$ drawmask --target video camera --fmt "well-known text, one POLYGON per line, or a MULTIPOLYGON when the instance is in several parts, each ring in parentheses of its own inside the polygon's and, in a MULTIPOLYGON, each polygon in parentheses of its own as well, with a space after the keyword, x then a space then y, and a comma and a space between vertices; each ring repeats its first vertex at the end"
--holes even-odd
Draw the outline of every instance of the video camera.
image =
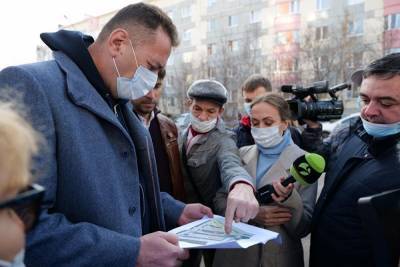
POLYGON ((308 87, 304 87, 296 85, 285 85, 281 86, 281 91, 287 93, 292 93, 295 97, 287 101, 294 117, 297 120, 307 119, 315 121, 328 121, 334 119, 340 119, 344 110, 343 101, 339 100, 336 95, 336 92, 346 89, 351 89, 351 84, 347 83, 343 83, 330 88, 328 81, 319 81, 308 87), (321 94, 324 93, 328 93, 332 100, 319 100, 314 94, 321 94), (311 97, 312 101, 306 101, 305 98, 309 96, 311 97))

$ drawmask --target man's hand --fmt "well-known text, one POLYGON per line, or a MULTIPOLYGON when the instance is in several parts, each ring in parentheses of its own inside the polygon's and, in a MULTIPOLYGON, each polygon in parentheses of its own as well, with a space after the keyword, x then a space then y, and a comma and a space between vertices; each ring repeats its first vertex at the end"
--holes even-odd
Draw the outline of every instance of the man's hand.
POLYGON ((304 119, 302 120, 306 123, 308 128, 312 128, 317 129, 322 127, 322 124, 316 121, 313 121, 308 119, 304 119))
POLYGON ((276 206, 260 206, 259 211, 257 215, 254 220, 256 222, 262 225, 270 227, 271 226, 277 226, 285 223, 291 220, 292 216, 290 209, 286 207, 276 206))
POLYGON ((282 181, 283 183, 284 179, 282 176, 280 179, 280 182, 278 181, 273 181, 272 184, 276 193, 277 194, 273 193, 272 195, 272 199, 276 202, 279 203, 287 199, 290 195, 294 187, 293 183, 291 183, 286 187, 284 187, 281 183, 282 181))
POLYGON ((183 225, 202 218, 207 215, 210 219, 211 218, 213 217, 213 211, 208 207, 198 203, 194 204, 187 204, 184 209, 178 221, 178 225, 183 225))
POLYGON ((225 216, 225 231, 228 235, 231 232, 233 219, 237 222, 241 221, 244 222, 248 222, 248 220, 253 218, 257 215, 259 206, 258 202, 254 195, 253 188, 249 184, 243 183, 237 183, 228 195, 226 211, 225 216))
POLYGON ((136 264, 137 267, 164 267, 177 266, 181 265, 181 262, 189 257, 188 251, 179 247, 178 238, 175 234, 162 232, 159 231, 145 235, 140 238, 140 249, 136 264))

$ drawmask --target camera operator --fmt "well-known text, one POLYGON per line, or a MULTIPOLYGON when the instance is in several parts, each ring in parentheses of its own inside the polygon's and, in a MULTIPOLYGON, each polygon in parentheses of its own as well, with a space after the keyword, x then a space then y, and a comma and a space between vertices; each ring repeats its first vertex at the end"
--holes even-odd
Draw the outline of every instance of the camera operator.
MULTIPOLYGON (((270 81, 265 77, 259 74, 253 74, 245 80, 241 88, 244 102, 244 109, 245 113, 241 118, 237 127, 232 130, 235 132, 237 141, 236 142, 238 148, 245 146, 255 145, 255 142, 251 134, 250 111, 250 106, 253 101, 258 98, 266 95, 272 92, 272 86, 270 81)), ((300 131, 294 126, 289 126, 289 129, 293 142, 301 148, 303 147, 303 142, 300 131)))
MULTIPOLYGON (((400 187, 399 141, 400 137, 400 53, 395 53, 376 60, 369 64, 364 70, 354 73, 352 77, 353 82, 361 86, 360 93, 361 103, 361 118, 347 127, 341 129, 327 140, 307 144, 308 150, 317 151, 325 156, 327 160, 327 167, 324 187, 315 207, 312 222, 310 267, 321 266, 373 266, 372 247, 362 226, 357 210, 357 200, 361 197, 400 187)), ((308 126, 321 136, 322 130, 319 123, 308 122, 308 126)))

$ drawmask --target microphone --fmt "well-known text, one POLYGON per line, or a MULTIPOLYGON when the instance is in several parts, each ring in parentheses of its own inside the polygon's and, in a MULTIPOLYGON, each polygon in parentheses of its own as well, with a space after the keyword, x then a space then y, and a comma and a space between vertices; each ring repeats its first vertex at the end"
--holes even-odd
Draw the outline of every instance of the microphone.
MULTIPOLYGON (((303 185, 307 186, 317 181, 325 169, 325 162, 324 158, 320 155, 315 153, 306 153, 295 160, 289 170, 290 176, 280 183, 285 187, 291 183, 298 182, 303 185)), ((256 197, 260 204, 268 204, 273 202, 272 195, 274 192, 276 196, 276 193, 272 184, 268 184, 258 189, 256 193, 256 197)))

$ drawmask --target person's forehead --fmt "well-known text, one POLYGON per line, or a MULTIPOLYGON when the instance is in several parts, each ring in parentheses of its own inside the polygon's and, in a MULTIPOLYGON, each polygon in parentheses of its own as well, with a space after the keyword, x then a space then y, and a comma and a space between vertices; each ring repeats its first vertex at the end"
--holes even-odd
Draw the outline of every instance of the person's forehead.
POLYGON ((371 76, 363 79, 360 90, 360 94, 369 96, 370 97, 392 97, 400 100, 400 75, 397 75, 389 79, 383 79, 379 77, 375 76, 371 76))
POLYGON ((252 107, 252 114, 255 113, 253 114, 259 115, 264 118, 265 117, 274 117, 279 116, 279 112, 276 107, 273 106, 265 102, 260 102, 262 103, 258 103, 252 107))
POLYGON ((208 109, 215 108, 219 108, 219 106, 215 103, 210 100, 205 100, 193 99, 193 104, 202 107, 200 108, 208 109))
POLYGON ((244 96, 249 97, 257 97, 263 95, 265 95, 267 93, 266 89, 262 86, 257 87, 254 91, 252 91, 248 92, 244 91, 243 90, 244 96))
POLYGON ((144 49, 143 50, 146 56, 148 61, 153 64, 157 64, 159 66, 154 66, 160 68, 165 66, 171 51, 171 42, 169 36, 165 32, 161 30, 157 30, 154 35, 149 39, 145 41, 142 45, 144 49))

